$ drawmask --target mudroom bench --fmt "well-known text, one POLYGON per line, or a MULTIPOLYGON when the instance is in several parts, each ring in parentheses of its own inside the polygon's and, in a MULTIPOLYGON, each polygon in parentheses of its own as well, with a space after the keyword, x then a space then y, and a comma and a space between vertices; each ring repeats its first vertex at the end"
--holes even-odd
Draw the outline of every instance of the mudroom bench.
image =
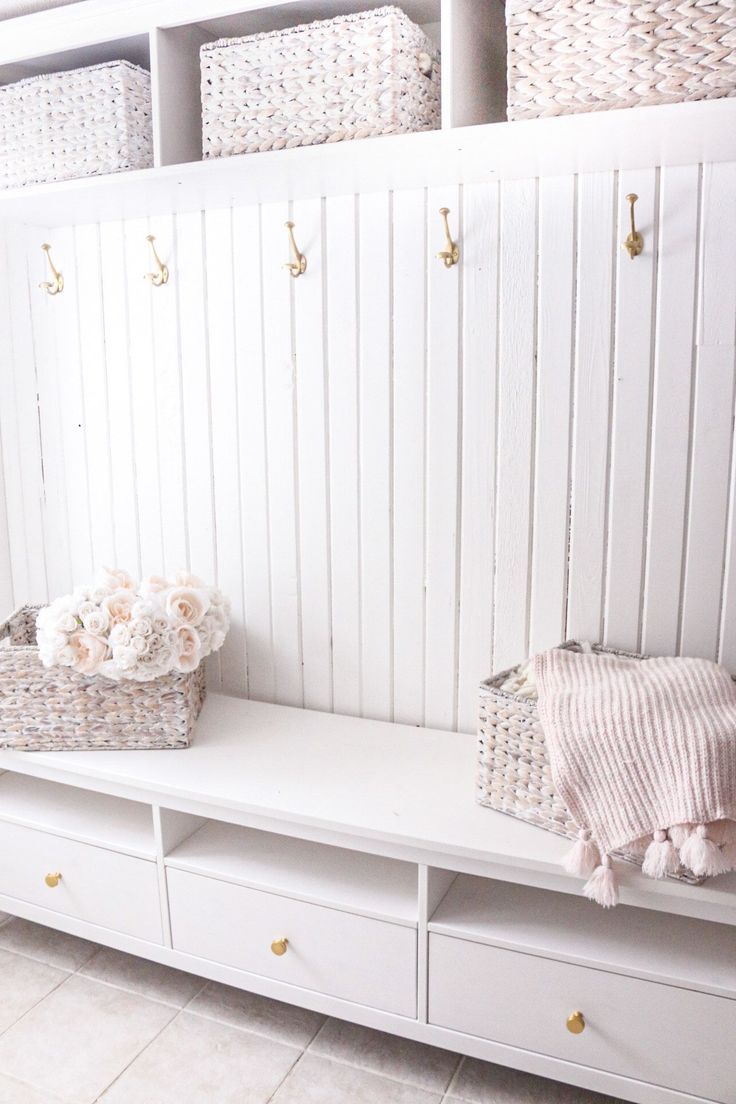
POLYGON ((559 869, 566 841, 474 804, 475 740, 470 736, 312 712, 213 694, 205 706, 189 751, 0 754, 0 910, 221 982, 413 1039, 645 1104, 736 1103, 736 875, 727 875, 701 887, 647 880, 633 867, 624 874, 619 908, 607 912, 579 897, 580 883, 559 869))

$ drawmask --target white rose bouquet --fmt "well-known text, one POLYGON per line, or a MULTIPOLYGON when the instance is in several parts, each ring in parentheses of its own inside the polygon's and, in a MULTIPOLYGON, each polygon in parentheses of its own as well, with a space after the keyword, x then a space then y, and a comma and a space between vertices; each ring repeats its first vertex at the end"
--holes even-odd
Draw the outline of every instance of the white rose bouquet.
POLYGON ((138 584, 125 571, 103 569, 94 586, 77 588, 72 594, 58 599, 40 611, 37 620, 37 639, 40 657, 46 667, 67 666, 84 675, 100 675, 116 680, 150 681, 174 671, 185 673, 194 672, 202 659, 222 647, 229 627, 229 603, 219 590, 186 573, 178 573, 173 582, 155 575, 138 584))

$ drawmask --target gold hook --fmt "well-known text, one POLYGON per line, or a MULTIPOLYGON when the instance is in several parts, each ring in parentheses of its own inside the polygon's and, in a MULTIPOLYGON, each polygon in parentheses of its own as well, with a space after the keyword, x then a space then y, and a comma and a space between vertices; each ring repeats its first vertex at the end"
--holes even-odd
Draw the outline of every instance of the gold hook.
POLYGON ((55 267, 51 258, 50 253, 51 246, 45 242, 41 247, 46 254, 48 263, 52 273, 53 279, 49 281, 44 281, 39 284, 39 288, 45 290, 49 295, 53 296, 62 292, 64 288, 64 280, 63 276, 55 267))
POLYGON ((289 270, 291 276, 296 278, 305 273, 307 266, 307 259, 298 249, 294 236, 294 223, 288 220, 285 224, 289 237, 291 254, 293 259, 283 266, 289 270))
POLYGON ((457 243, 452 240, 448 221, 449 209, 445 207, 438 210, 443 219, 446 242, 445 250, 438 253, 437 257, 442 260, 447 268, 451 268, 459 262, 460 252, 457 243))
POLYGON ((155 247, 155 236, 150 234, 145 237, 150 244, 155 263, 158 269, 158 272, 151 272, 144 274, 144 278, 149 280, 153 286, 159 287, 167 283, 169 278, 169 272, 168 268, 160 259, 155 247))
POLYGON ((630 205, 630 232, 623 243, 623 247, 627 250, 631 259, 641 254, 644 247, 644 242, 641 234, 636 228, 635 221, 634 206, 639 197, 635 193, 629 193, 626 198, 630 205))

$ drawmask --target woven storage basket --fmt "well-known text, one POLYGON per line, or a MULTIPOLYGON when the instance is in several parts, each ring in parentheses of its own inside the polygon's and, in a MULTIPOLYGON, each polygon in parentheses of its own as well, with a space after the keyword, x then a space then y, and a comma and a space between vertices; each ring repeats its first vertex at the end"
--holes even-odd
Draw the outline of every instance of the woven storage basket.
POLYGON ((99 676, 86 677, 64 667, 44 668, 35 645, 37 607, 25 606, 14 613, 0 628, 0 748, 31 751, 78 750, 138 750, 188 747, 193 726, 205 699, 204 664, 191 674, 172 673, 150 682, 114 681, 99 676))
MULTIPOLYGON (((573 840, 578 838, 578 828, 554 787, 546 742, 537 710, 536 698, 518 696, 502 688, 503 684, 519 671, 519 667, 500 672, 481 684, 478 755, 477 798, 479 803, 573 840)), ((641 866, 644 854, 643 848, 639 851, 616 852, 617 857, 641 866)), ((593 645, 594 652, 626 656, 640 660, 643 656, 593 645)), ((698 884, 703 881, 684 869, 672 876, 692 884, 698 884)), ((580 644, 570 641, 560 646, 578 651, 580 644)))
POLYGON ((732 0, 569 0, 505 0, 508 35, 508 118, 514 120, 596 110, 724 97, 736 94, 736 3, 732 0))
POLYGON ((201 47, 203 140, 203 157, 208 158, 438 128, 440 123, 440 77, 438 53, 423 31, 396 7, 384 7, 375 10, 248 37, 222 40, 201 47))
POLYGON ((147 167, 153 164, 150 73, 126 61, 115 61, 65 72, 33 77, 0 88, 0 187, 7 188, 147 167))

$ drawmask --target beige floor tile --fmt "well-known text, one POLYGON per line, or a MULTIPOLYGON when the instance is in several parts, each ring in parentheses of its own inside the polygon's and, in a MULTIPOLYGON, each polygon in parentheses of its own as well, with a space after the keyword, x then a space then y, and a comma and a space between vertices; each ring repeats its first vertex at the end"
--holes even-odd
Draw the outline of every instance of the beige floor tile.
POLYGON ((440 1104, 441 1094, 429 1093, 415 1086, 390 1080, 364 1069, 360 1069, 314 1055, 311 1051, 305 1054, 273 1098, 273 1104, 354 1104, 440 1104))
POLYGON ((183 1007, 200 991, 205 983, 202 978, 151 961, 127 954, 111 948, 101 947, 80 971, 80 975, 87 976, 149 998, 159 1000, 178 1008, 183 1007))
POLYGON ((309 1044, 326 1019, 323 1015, 261 996, 212 982, 189 1005, 187 1011, 199 1014, 303 1048, 309 1044))
POLYGON ((0 1104, 56 1104, 60 1102, 60 1098, 53 1096, 46 1090, 41 1091, 31 1086, 0 1074, 0 1104))
POLYGON ((4 1031, 60 984, 70 975, 66 972, 49 966, 26 957, 0 950, 0 1032, 4 1031))
POLYGON ((459 1061, 457 1054, 343 1021, 330 1019, 314 1040, 309 1052, 363 1068, 393 1079, 409 1083, 433 1092, 445 1092, 459 1061))
POLYGON ((448 1095, 448 1101, 461 1101, 465 1104, 624 1104, 610 1097, 490 1063, 467 1058, 463 1062, 448 1095))
POLYGON ((169 1007, 75 975, 65 982, 0 1037, 0 1072, 79 1104, 90 1104, 165 1026, 177 1012, 169 1007))
POLYGON ((78 970, 97 950, 97 945, 77 937, 42 926, 20 918, 15 918, 0 927, 0 948, 26 955, 52 966, 72 971, 78 970))
POLYGON ((266 1104, 299 1056, 299 1049, 183 1011, 122 1075, 101 1098, 102 1104, 266 1104))

